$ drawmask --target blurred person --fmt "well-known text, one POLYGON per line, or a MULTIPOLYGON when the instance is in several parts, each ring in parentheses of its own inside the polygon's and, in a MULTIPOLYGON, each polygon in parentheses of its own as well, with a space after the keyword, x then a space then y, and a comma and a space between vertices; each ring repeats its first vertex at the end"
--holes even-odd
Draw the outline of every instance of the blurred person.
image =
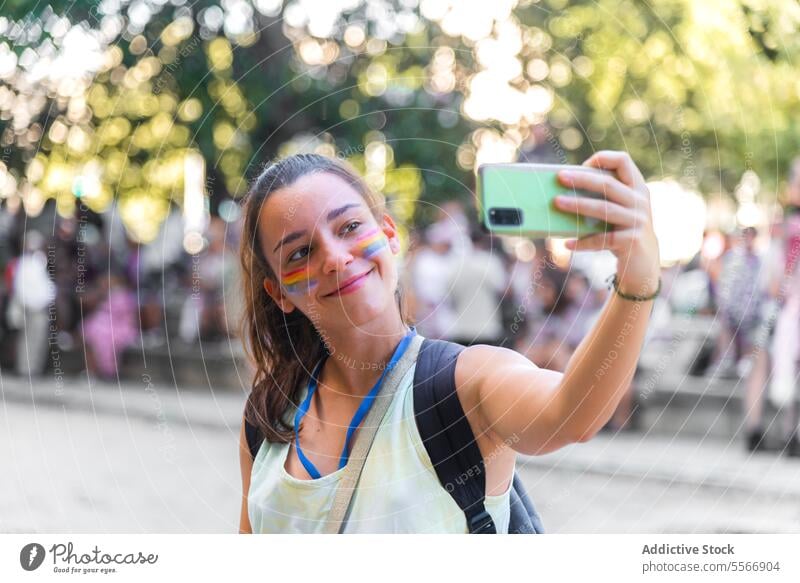
POLYGON ((569 329, 566 334, 566 338, 569 344, 577 347, 599 315, 606 295, 598 296, 597 292, 593 290, 588 277, 579 270, 571 268, 567 274, 564 293, 568 302, 574 309, 574 316, 569 329), (602 297, 603 301, 598 303, 598 297, 602 297))
POLYGON ((533 240, 535 252, 531 262, 517 265, 518 268, 527 269, 527 273, 521 274, 517 271, 512 271, 511 275, 514 279, 517 291, 522 298, 521 303, 523 307, 523 328, 527 329, 532 316, 539 313, 542 308, 536 289, 540 282, 545 271, 549 269, 560 270, 554 259, 552 252, 548 247, 545 239, 533 240), (524 290, 520 287, 524 282, 524 290))
POLYGON ((782 415, 781 429, 784 437, 781 449, 787 455, 800 458, 800 440, 798 436, 797 377, 797 361, 800 356, 800 240, 800 157, 796 157, 790 165, 782 223, 773 225, 773 236, 767 259, 766 277, 767 299, 761 312, 761 321, 756 332, 753 363, 748 378, 745 399, 745 444, 748 451, 761 451, 771 449, 765 441, 763 409, 766 390, 769 386, 769 396, 782 415))
POLYGON ((531 282, 532 278, 531 262, 522 260, 518 254, 518 249, 507 254, 497 238, 492 238, 499 242, 494 245, 494 250, 502 263, 507 282, 505 288, 501 293, 500 306, 502 325, 502 346, 515 346, 524 333, 526 313, 532 292, 531 282))
MULTIPOLYGON (((241 258, 246 299, 243 330, 256 372, 244 412, 239 451, 242 482, 240 532, 311 533, 323 531, 338 487, 348 470, 351 440, 372 400, 378 397, 384 375, 411 345, 412 363, 398 383, 376 432, 340 532, 469 532, 467 518, 439 481, 416 426, 412 398, 419 335, 404 316, 395 255, 400 251, 398 228, 386 209, 384 196, 373 191, 351 167, 336 159, 303 153, 267 165, 251 187, 245 203, 241 258), (291 208, 294 218, 290 225, 281 219, 291 208)), ((610 170, 611 176, 565 170, 558 175, 563 185, 605 194, 604 199, 558 197, 554 204, 563 211, 606 220, 616 226, 615 237, 590 237, 566 243, 572 250, 610 249, 619 259, 614 291, 597 322, 569 361, 565 374, 540 368, 513 350, 485 345, 462 347, 441 371, 452 375, 453 389, 464 409, 458 422, 477 428, 472 441, 483 453, 481 520, 490 520, 497 533, 509 532, 511 484, 517 453, 542 454, 592 438, 611 415, 635 368, 653 300, 659 291, 659 254, 645 181, 628 154, 599 151, 586 164, 610 170), (626 348, 609 360, 609 352, 622 328, 627 332, 626 348)))
POLYGON ((564 152, 552 127, 546 123, 540 123, 532 126, 530 132, 520 147, 520 153, 518 161, 524 163, 534 163, 567 164, 564 152))
POLYGON ((454 258, 451 253, 452 241, 450 229, 441 223, 434 223, 425 232, 425 243, 416 251, 411 268, 411 279, 413 287, 416 311, 414 318, 420 333, 432 338, 444 338, 452 325, 454 316, 450 302, 448 282, 450 269, 454 258))
POLYGON ((784 413, 783 423, 786 453, 791 456, 800 457, 800 438, 798 434, 798 424, 800 417, 797 404, 798 362, 800 355, 800 269, 798 265, 800 261, 800 156, 791 162, 787 192, 787 202, 784 208, 783 233, 783 279, 778 290, 780 309, 775 325, 771 354, 773 359, 773 367, 770 394, 771 399, 784 413))
MULTIPOLYGON (((241 242, 241 235, 242 223, 239 219, 232 222, 227 222, 224 239, 227 253, 233 253, 232 261, 225 263, 225 288, 223 294, 224 305, 222 311, 226 333, 230 337, 238 337, 240 324, 243 316, 243 295, 241 291, 241 268, 238 258, 238 252, 241 242)), ((235 343, 231 345, 238 350, 243 350, 241 343, 235 343)))
POLYGON ((701 251, 686 265, 685 272, 690 272, 697 269, 702 270, 707 278, 707 305, 701 310, 706 313, 713 314, 717 309, 716 300, 718 296, 718 289, 724 266, 724 259, 733 247, 734 239, 730 233, 721 233, 714 231, 705 231, 701 251), (712 250, 721 236, 722 246, 718 253, 706 253, 707 248, 712 250))
POLYGON ((717 338, 716 353, 712 367, 718 375, 734 378, 744 376, 746 366, 751 355, 753 341, 752 336, 757 325, 761 302, 761 293, 758 286, 761 261, 755 251, 754 244, 757 234, 756 228, 749 227, 742 230, 735 239, 734 246, 723 255, 718 284, 715 289, 717 312, 720 322, 720 332, 717 338))
POLYGON ((181 339, 188 343, 198 339, 218 339, 229 335, 228 322, 226 315, 226 293, 232 293, 230 289, 236 270, 236 257, 226 243, 226 223, 218 217, 212 217, 207 234, 208 240, 207 249, 192 261, 197 263, 197 273, 192 270, 191 293, 184 302, 179 326, 181 339))
POLYGON ((138 296, 143 342, 146 346, 159 346, 165 344, 167 333, 166 325, 170 300, 175 298, 182 304, 180 281, 189 262, 183 247, 184 227, 182 215, 176 205, 171 205, 170 210, 160 228, 158 234, 154 240, 142 245, 139 252, 138 296))
POLYGON ((11 296, 12 288, 11 281, 12 263, 16 264, 17 256, 13 248, 13 239, 14 215, 9 208, 8 199, 0 197, 0 268, 2 272, 0 276, 0 367, 7 364, 5 356, 13 350, 7 343, 11 341, 8 324, 6 317, 11 296))
POLYGON ((237 257, 228 244, 226 236, 227 225, 220 217, 213 217, 210 222, 209 229, 209 245, 207 254, 202 258, 200 265, 201 287, 204 296, 201 324, 201 334, 211 337, 225 337, 229 335, 225 311, 226 307, 225 301, 227 293, 232 293, 230 288, 236 273, 237 257))
POLYGON ((448 328, 447 333, 450 340, 463 345, 484 344, 499 345, 503 338, 503 317, 501 309, 501 300, 507 284, 507 273, 501 260, 491 251, 492 239, 486 234, 476 230, 471 237, 472 249, 467 259, 454 261, 450 267, 450 273, 447 285, 449 302, 454 312, 452 325, 448 328))
POLYGON ((11 284, 11 295, 8 307, 8 321, 12 329, 18 330, 15 356, 17 374, 30 377, 43 375, 48 360, 49 308, 55 298, 55 286, 51 280, 48 271, 48 260, 45 250, 46 238, 38 231, 26 231, 23 241, 23 252, 13 266, 10 276, 11 284))
POLYGON ((568 337, 575 338, 571 330, 579 309, 565 292, 567 281, 567 272, 553 265, 544 270, 541 277, 535 287, 535 294, 539 307, 538 312, 530 316, 528 334, 522 341, 522 349, 528 358, 537 366, 563 372, 566 368, 575 346, 568 337))
POLYGON ((98 287, 99 304, 81 325, 82 342, 86 353, 87 373, 103 380, 110 381, 117 377, 121 354, 127 348, 135 344, 139 338, 139 328, 138 309, 135 296, 124 273, 116 269, 111 269, 107 276, 98 278, 98 287))
POLYGON ((79 265, 78 261, 77 220, 73 217, 63 218, 59 216, 57 219, 54 243, 55 248, 54 269, 54 281, 56 289, 55 305, 56 321, 59 332, 59 344, 67 348, 71 347, 72 337, 80 321, 80 306, 76 290, 79 265))
POLYGON ((515 252, 506 255, 506 262, 505 269, 508 274, 508 284, 501 302, 503 328, 504 346, 515 346, 524 333, 525 329, 526 316, 532 292, 531 282, 532 278, 531 262, 520 259, 515 252))
POLYGON ((117 263, 112 263, 112 258, 109 253, 109 246, 102 236, 102 230, 89 221, 83 223, 79 221, 76 236, 77 250, 75 262, 75 294, 78 307, 77 322, 72 331, 70 340, 74 343, 82 338, 82 332, 81 327, 86 318, 90 316, 103 300, 102 296, 106 285, 103 281, 112 265, 116 267, 117 263))
POLYGON ((465 212, 463 204, 457 200, 450 200, 442 203, 438 210, 438 217, 433 226, 438 231, 437 236, 446 239, 449 245, 449 252, 455 256, 460 256, 470 252, 472 249, 472 244, 470 236, 470 224, 465 212))
POLYGON ((699 252, 691 262, 676 268, 670 291, 669 302, 673 310, 679 314, 714 314, 714 301, 712 293, 715 285, 712 281, 712 277, 704 267, 704 263, 700 261, 699 252))

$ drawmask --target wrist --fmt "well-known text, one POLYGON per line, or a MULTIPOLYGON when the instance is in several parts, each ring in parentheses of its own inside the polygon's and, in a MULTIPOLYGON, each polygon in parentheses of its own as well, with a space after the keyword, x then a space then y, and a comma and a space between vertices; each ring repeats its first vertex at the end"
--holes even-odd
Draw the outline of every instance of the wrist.
POLYGON ((660 275, 656 275, 642 279, 638 279, 634 281, 621 279, 619 275, 615 275, 609 278, 609 287, 613 289, 615 294, 625 299, 633 301, 647 301, 652 300, 659 295, 661 288, 661 280, 660 275))

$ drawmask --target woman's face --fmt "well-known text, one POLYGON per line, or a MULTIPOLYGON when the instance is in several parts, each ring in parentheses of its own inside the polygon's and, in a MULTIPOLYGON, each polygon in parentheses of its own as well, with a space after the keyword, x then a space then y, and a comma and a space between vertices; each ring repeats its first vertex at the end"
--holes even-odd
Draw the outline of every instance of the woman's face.
POLYGON ((394 292, 399 281, 394 256, 400 249, 396 227, 391 217, 385 214, 380 224, 373 216, 365 200, 345 179, 331 173, 315 172, 302 177, 290 186, 271 193, 262 207, 258 221, 260 242, 264 255, 279 281, 264 279, 264 288, 285 313, 298 309, 320 330, 322 324, 334 327, 345 326, 356 327, 396 310, 394 292))

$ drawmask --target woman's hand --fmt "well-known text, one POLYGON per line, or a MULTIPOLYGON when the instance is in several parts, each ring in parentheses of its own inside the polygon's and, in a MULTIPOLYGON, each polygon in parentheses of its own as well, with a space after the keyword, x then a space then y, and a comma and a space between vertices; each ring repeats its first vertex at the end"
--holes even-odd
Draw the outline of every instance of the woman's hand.
POLYGON ((565 170, 559 172, 558 177, 562 184, 569 187, 603 194, 604 199, 570 196, 558 196, 555 200, 556 206, 562 211, 602 220, 615 228, 609 232, 590 235, 566 243, 568 248, 576 251, 609 249, 618 259, 617 277, 618 287, 623 293, 644 296, 654 293, 658 285, 660 269, 659 246, 654 232, 650 202, 650 194, 643 177, 627 152, 600 151, 584 162, 585 166, 614 171, 616 177, 597 173, 565 170))

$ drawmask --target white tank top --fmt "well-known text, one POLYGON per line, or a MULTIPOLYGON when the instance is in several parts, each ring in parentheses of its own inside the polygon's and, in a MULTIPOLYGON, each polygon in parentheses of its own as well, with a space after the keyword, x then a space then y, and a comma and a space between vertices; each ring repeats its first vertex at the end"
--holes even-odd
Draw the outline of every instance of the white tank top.
MULTIPOLYGON (((457 504, 439 482, 416 426, 413 403, 414 364, 404 377, 377 432, 351 503, 351 510, 344 533, 468 533, 465 516, 457 504)), ((288 474, 284 468, 290 445, 264 442, 254 460, 248 497, 248 514, 253 533, 319 533, 323 530, 343 468, 315 480, 300 480, 288 474)), ((494 521, 498 533, 507 533, 510 519, 510 486, 503 495, 486 497, 485 506, 494 521)), ((301 396, 301 402, 307 392, 307 385, 301 396)), ((290 410, 288 419, 293 419, 294 411, 290 410)))

